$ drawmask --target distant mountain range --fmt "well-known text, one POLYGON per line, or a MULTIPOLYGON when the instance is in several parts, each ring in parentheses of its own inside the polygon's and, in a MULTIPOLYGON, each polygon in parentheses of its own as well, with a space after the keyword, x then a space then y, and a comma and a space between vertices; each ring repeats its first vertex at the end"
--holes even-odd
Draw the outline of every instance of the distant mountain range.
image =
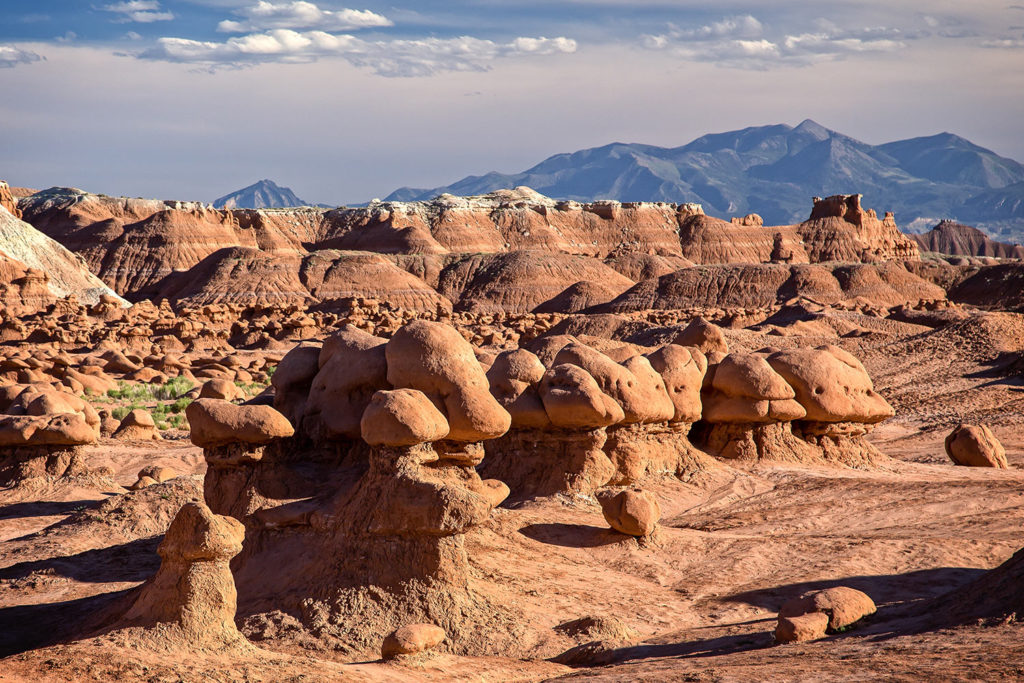
POLYGON ((301 199, 289 188, 279 186, 271 180, 263 179, 247 187, 214 200, 213 205, 218 208, 247 208, 252 209, 305 206, 311 206, 311 204, 301 199))
POLYGON ((616 143, 568 154, 558 154, 521 173, 471 176, 446 186, 429 189, 400 188, 385 198, 391 201, 427 200, 443 193, 474 195, 523 184, 553 198, 586 201, 599 200, 693 202, 702 204, 708 213, 724 217, 758 212, 768 224, 793 223, 807 218, 811 197, 862 192, 866 206, 880 211, 895 211, 898 223, 907 231, 921 231, 944 219, 954 219, 1018 241, 1024 234, 1024 166, 949 132, 873 146, 806 120, 795 127, 780 125, 753 127, 726 133, 705 135, 682 147, 666 148, 648 145, 616 143))

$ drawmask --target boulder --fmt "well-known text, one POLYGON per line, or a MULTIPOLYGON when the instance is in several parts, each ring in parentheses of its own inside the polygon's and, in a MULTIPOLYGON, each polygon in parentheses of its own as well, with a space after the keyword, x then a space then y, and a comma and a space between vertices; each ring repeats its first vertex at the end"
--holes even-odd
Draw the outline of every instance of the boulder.
POLYGON ((779 612, 780 617, 796 617, 816 612, 825 614, 828 618, 827 627, 831 632, 847 628, 864 617, 875 613, 876 607, 872 599, 863 592, 849 587, 838 586, 831 588, 811 592, 783 604, 779 612))
POLYGON ((375 393, 380 390, 389 389, 385 351, 386 340, 369 334, 351 326, 347 326, 325 340, 319 359, 319 370, 313 379, 306 404, 307 429, 320 440, 341 438, 358 439, 361 433, 360 420, 375 393))
POLYGON ((389 660, 402 656, 414 655, 425 652, 436 647, 446 639, 446 632, 441 628, 432 624, 407 624, 386 637, 382 645, 382 659, 389 660))
POLYGON ((612 528, 624 534, 639 537, 649 536, 657 527, 661 512, 659 503, 652 493, 636 489, 629 489, 620 491, 608 490, 599 491, 596 496, 606 520, 612 528))
POLYGON ((557 427, 583 429, 602 427, 621 422, 624 418, 624 413, 617 401, 603 391, 592 375, 582 368, 573 364, 563 363, 555 366, 545 372, 540 383, 539 392, 545 411, 552 424, 557 427))
POLYGON ((973 425, 961 424, 948 435, 945 440, 945 451, 955 465, 975 467, 986 467, 1008 469, 1008 464, 1004 448, 987 425, 973 425))
POLYGON ((602 391, 616 401, 624 412, 623 422, 628 424, 666 421, 674 415, 674 407, 660 376, 641 355, 628 360, 629 367, 616 362, 601 352, 575 341, 559 351, 554 360, 554 365, 571 364, 582 368, 594 378, 602 391))
POLYGON ((121 421, 117 429, 111 436, 116 439, 131 440, 160 440, 161 438, 153 418, 149 412, 143 409, 136 409, 129 412, 121 421))
POLYGON ((811 349, 800 349, 775 353, 767 358, 768 363, 795 390, 795 400, 807 411, 804 420, 823 423, 852 422, 873 424, 893 416, 895 412, 885 399, 874 391, 872 380, 863 365, 851 354, 836 346, 829 345, 811 349))
POLYGON ((721 328, 701 317, 696 317, 674 338, 673 343, 678 345, 695 347, 705 354, 715 352, 728 353, 728 343, 721 328))
POLYGON ((285 416, 270 406, 262 405, 236 405, 223 400, 202 398, 191 402, 185 411, 191 430, 190 438, 193 444, 205 448, 210 448, 238 442, 255 445, 265 444, 277 439, 294 435, 294 429, 285 416))
POLYGON ((499 353, 494 359, 486 373, 492 395, 510 414, 512 427, 542 429, 549 427, 551 423, 537 389, 545 373, 545 366, 536 355, 525 349, 517 349, 499 353))
POLYGON ((674 413, 670 421, 692 423, 699 421, 702 413, 701 391, 703 380, 708 368, 707 358, 698 348, 682 346, 674 343, 665 346, 646 356, 654 370, 660 374, 674 407, 674 413))

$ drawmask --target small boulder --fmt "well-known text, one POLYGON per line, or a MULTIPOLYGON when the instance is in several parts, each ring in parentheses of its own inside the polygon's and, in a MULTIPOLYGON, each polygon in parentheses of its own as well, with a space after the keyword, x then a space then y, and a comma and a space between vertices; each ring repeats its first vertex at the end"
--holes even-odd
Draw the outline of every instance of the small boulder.
POLYGON ((153 465, 149 465, 140 470, 137 476, 141 479, 145 477, 149 477, 153 479, 158 483, 162 483, 178 476, 175 471, 167 467, 153 465))
POLYGON ((483 488, 481 492, 491 505, 492 507, 496 507, 506 500, 511 492, 510 487, 498 479, 486 479, 481 481, 483 488))
POLYGON ((1004 448, 987 425, 971 425, 961 424, 950 434, 945 438, 945 449, 947 454, 956 466, 985 467, 1007 469, 1008 465, 1004 448))
POLYGON ((405 625, 386 637, 382 645, 382 659, 391 660, 401 656, 415 655, 429 650, 439 645, 446 637, 445 630, 433 624, 420 623, 405 625))
POLYGON ((817 640, 825 637, 829 621, 829 616, 821 612, 813 612, 807 614, 788 617, 780 615, 775 633, 775 639, 777 643, 784 643, 803 642, 817 640))
POLYGON ((154 478, 147 476, 141 476, 136 482, 129 487, 128 486, 129 490, 134 491, 140 490, 146 487, 159 483, 154 478))
POLYGON ((245 393, 239 387, 229 380, 215 378, 207 381, 200 387, 199 398, 204 398, 219 399, 229 401, 241 400, 245 398, 245 393))
POLYGON ((160 440, 161 438, 156 428, 155 422, 150 413, 143 409, 136 409, 129 412, 121 421, 117 429, 111 436, 116 439, 131 440, 160 440))
POLYGON ((728 352, 728 343, 721 328, 701 317, 696 317, 676 337, 672 343, 682 346, 690 346, 695 347, 705 354, 715 352, 724 354, 728 352))
POLYGON ((661 513, 660 506, 655 496, 648 492, 637 489, 629 489, 620 491, 606 490, 598 492, 596 496, 601 506, 604 517, 612 528, 624 534, 639 537, 649 536, 656 529, 661 513))
POLYGON ((779 612, 780 617, 797 617, 816 612, 822 613, 828 616, 827 628, 831 631, 844 629, 866 616, 876 613, 876 606, 872 599, 861 591, 849 587, 839 586, 809 593, 784 603, 779 612))

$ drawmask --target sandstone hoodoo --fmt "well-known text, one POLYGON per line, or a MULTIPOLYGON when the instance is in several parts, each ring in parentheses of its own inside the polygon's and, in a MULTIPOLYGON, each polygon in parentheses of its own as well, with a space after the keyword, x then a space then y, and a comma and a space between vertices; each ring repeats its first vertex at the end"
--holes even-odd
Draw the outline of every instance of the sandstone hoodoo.
POLYGON ((247 541, 236 570, 241 608, 255 624, 271 618, 272 609, 300 610, 304 626, 348 651, 368 650, 403 623, 429 621, 446 629, 450 648, 466 652, 494 651, 509 635, 510 623, 492 621, 502 611, 471 588, 464 539, 465 532, 485 522, 508 491, 498 482, 484 482, 474 470, 485 456, 482 443, 504 434, 510 423, 509 413, 491 395, 486 377, 470 345, 452 327, 418 320, 400 328, 388 342, 347 327, 318 346, 299 346, 283 358, 273 379, 280 391, 274 402, 298 427, 292 436, 283 414, 267 406, 234 406, 226 402, 200 398, 188 407, 194 442, 204 447, 208 465, 205 488, 207 502, 216 513, 233 515, 246 525, 247 541), (294 570, 270 587, 265 574, 283 548, 293 548, 294 570), (481 641, 476 630, 495 631, 495 641, 481 641))
POLYGON ((796 393, 781 375, 774 370, 764 357, 752 354, 731 353, 709 371, 710 382, 706 381, 703 399, 703 419, 709 426, 704 437, 704 444, 711 452, 724 458, 750 461, 769 460, 804 462, 818 459, 818 450, 792 433, 792 421, 806 417, 806 411, 795 399, 796 393))
POLYGON ((250 648, 248 641, 240 634, 235 624, 237 594, 228 562, 242 550, 245 527, 235 519, 214 514, 202 503, 187 503, 176 515, 157 550, 162 562, 158 572, 139 589, 131 606, 112 627, 125 633, 105 636, 133 639, 152 647, 188 652, 198 649, 250 648))
POLYGON ((796 400, 807 413, 794 423, 794 429, 803 439, 821 448, 824 458, 829 461, 850 466, 869 467, 887 458, 862 438, 874 425, 893 416, 894 411, 887 401, 875 391, 870 377, 861 362, 850 353, 834 345, 812 349, 803 349, 777 353, 768 357, 767 363, 794 388, 796 400))
POLYGON ((67 392, 33 386, 11 385, 3 387, 3 394, 0 398, 0 464, 0 485, 7 486, 21 485, 36 481, 46 481, 89 473, 80 447, 96 442, 100 432, 100 418, 91 406, 80 398, 67 392))

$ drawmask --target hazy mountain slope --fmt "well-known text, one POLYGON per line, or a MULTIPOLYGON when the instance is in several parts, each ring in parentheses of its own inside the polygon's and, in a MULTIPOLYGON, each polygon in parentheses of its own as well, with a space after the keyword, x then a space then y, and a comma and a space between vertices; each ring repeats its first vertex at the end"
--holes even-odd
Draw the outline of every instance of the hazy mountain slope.
POLYGON ((792 223, 803 219, 809 196, 862 192, 869 207, 895 211, 901 225, 922 229, 942 218, 960 219, 993 231, 998 227, 1024 236, 1024 165, 948 133, 873 146, 806 120, 797 126, 771 125, 703 136, 686 145, 674 148, 619 143, 553 156, 522 173, 470 176, 450 185, 431 189, 402 188, 389 195, 388 200, 425 200, 446 192, 458 195, 484 194, 498 189, 525 185, 557 199, 692 202, 702 203, 708 213, 720 215, 762 214, 767 223, 792 223))
POLYGON ((218 208, 247 208, 256 209, 265 208, 307 206, 311 204, 299 198, 290 188, 280 186, 268 179, 264 179, 247 187, 214 200, 213 205, 218 208))

